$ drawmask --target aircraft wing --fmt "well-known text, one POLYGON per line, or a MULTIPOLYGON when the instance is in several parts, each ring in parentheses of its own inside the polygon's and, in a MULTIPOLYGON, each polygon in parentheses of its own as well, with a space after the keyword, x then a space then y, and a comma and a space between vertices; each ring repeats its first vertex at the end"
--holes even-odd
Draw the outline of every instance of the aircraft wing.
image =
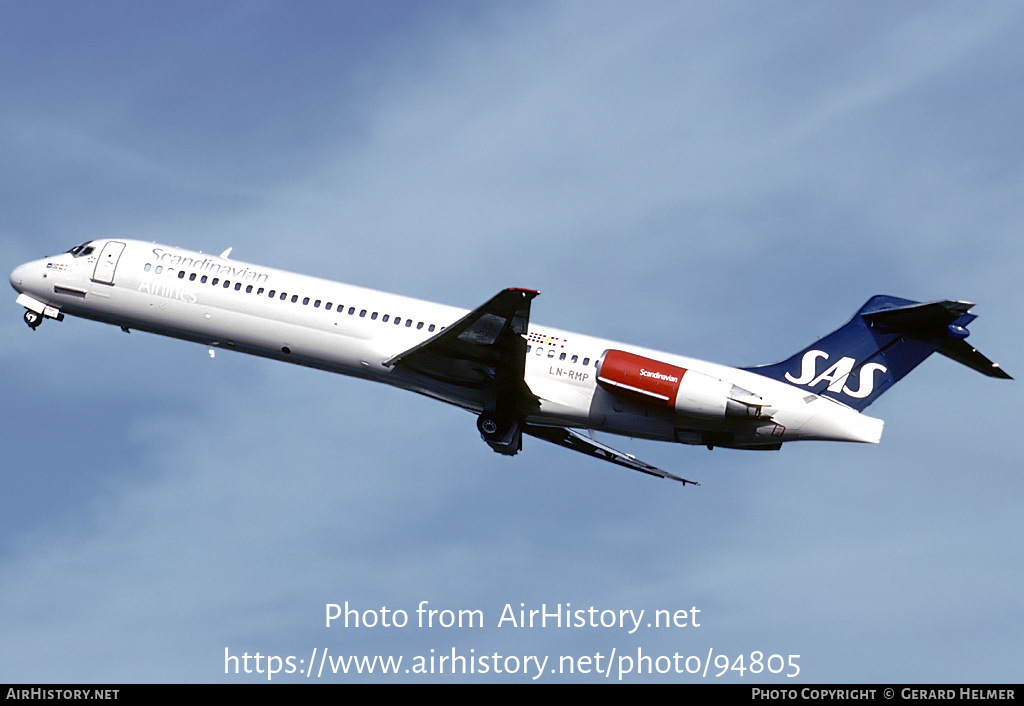
POLYGON ((532 290, 510 288, 500 292, 487 302, 425 341, 387 360, 385 366, 401 366, 440 381, 469 387, 492 389, 498 397, 510 395, 516 403, 537 402, 524 381, 526 347, 525 336, 528 330, 530 303, 539 293, 532 290))
POLYGON ((700 485, 699 483, 685 479, 639 460, 630 455, 618 451, 596 441, 569 428, 527 425, 524 429, 525 433, 561 446, 635 470, 651 475, 678 481, 684 484, 700 485))
MULTIPOLYGON (((399 366, 446 383, 487 390, 494 394, 489 409, 521 420, 529 406, 538 404, 538 400, 524 381, 526 345, 531 300, 539 294, 532 290, 510 288, 500 292, 487 302, 425 341, 385 361, 387 367, 399 366)), ((505 439, 483 437, 498 453, 513 454, 519 450, 522 433, 628 468, 655 476, 698 485, 604 445, 568 428, 536 426, 515 422, 505 439)))

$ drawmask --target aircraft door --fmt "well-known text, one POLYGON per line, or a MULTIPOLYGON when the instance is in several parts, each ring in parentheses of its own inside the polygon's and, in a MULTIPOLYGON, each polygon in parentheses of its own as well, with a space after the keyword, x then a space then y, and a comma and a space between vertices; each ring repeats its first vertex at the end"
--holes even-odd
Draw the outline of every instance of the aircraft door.
POLYGON ((96 282, 112 285, 114 284, 114 275, 118 261, 125 247, 125 243, 116 241, 109 241, 103 247, 100 253, 97 261, 92 279, 96 282))

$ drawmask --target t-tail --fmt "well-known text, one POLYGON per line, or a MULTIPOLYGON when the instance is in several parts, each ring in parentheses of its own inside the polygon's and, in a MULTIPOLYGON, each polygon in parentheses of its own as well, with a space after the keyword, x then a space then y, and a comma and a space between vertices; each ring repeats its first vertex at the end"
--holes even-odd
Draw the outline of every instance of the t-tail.
POLYGON ((870 299, 848 323, 785 361, 776 364, 746 369, 817 393, 862 411, 931 354, 937 352, 991 377, 1011 379, 1008 374, 966 342, 969 332, 966 327, 977 317, 969 312, 974 305, 966 302, 946 301, 923 303, 880 294, 870 299))

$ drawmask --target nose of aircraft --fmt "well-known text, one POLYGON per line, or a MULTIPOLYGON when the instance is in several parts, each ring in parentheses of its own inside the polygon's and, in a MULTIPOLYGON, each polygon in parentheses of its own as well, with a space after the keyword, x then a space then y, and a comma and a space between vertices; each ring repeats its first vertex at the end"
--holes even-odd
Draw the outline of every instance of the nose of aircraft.
POLYGON ((23 264, 15 268, 10 275, 10 282, 13 288, 21 294, 23 291, 23 286, 27 265, 23 264))
POLYGON ((10 275, 10 282, 13 288, 18 292, 24 294, 31 294, 42 289, 46 278, 46 260, 37 260, 20 265, 13 270, 10 275))

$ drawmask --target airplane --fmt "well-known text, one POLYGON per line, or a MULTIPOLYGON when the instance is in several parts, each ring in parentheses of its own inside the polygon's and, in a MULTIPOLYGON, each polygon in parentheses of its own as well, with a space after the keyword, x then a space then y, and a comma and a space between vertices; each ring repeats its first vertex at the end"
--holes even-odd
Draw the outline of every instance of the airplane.
POLYGON ((9 277, 29 328, 70 315, 203 344, 213 357, 216 349, 232 350, 393 385, 475 413, 481 438, 497 453, 512 456, 521 450, 524 434, 653 476, 700 485, 596 441, 594 431, 692 445, 774 451, 797 439, 879 443, 884 422, 863 414, 864 409, 935 351, 993 378, 1013 379, 966 342, 973 303, 944 300, 924 303, 885 295, 871 297, 845 325, 779 363, 741 369, 542 326, 530 322, 531 304, 539 292, 521 288, 504 289, 471 311, 229 259, 231 248, 217 256, 159 244, 126 239, 98 239, 17 267, 9 277))

